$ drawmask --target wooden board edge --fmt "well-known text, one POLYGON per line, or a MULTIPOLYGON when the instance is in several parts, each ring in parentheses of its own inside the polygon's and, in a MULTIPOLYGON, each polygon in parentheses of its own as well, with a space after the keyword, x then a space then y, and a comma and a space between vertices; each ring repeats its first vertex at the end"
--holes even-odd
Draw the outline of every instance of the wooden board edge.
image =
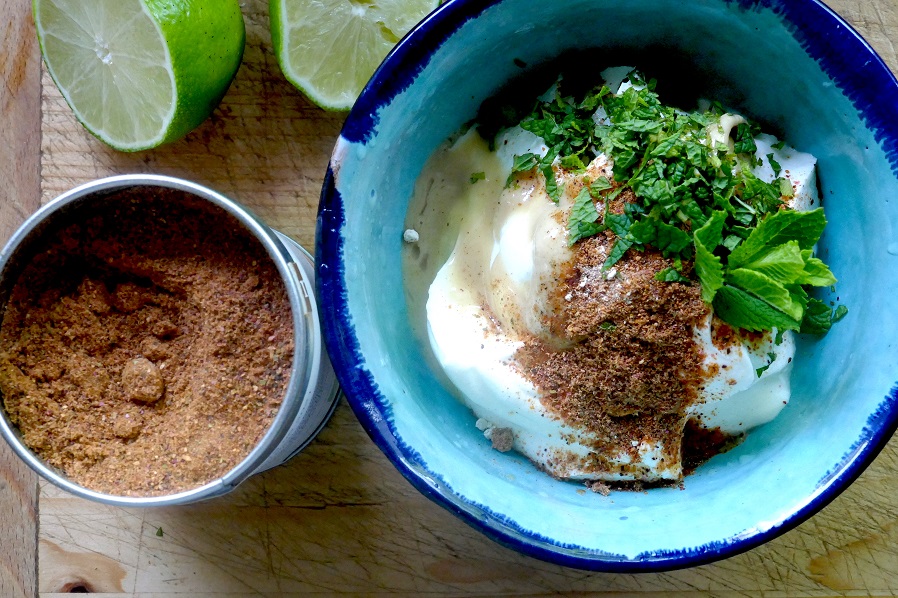
MULTIPOLYGON (((0 29, 4 41, 0 50, 0 149, 0 237, 0 242, 5 243, 22 221, 40 206, 41 57, 34 29, 30 0, 0 0, 0 29)), ((38 485, 36 476, 13 452, 5 442, 0 441, 0 547, 0 596, 16 598, 37 596, 38 485)))

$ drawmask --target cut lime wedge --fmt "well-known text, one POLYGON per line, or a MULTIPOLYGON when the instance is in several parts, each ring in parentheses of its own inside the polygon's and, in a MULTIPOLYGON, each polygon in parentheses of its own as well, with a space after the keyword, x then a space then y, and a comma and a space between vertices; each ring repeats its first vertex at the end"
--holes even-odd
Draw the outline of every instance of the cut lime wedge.
POLYGON ((244 25, 237 0, 209 0, 171 3, 157 0, 34 0, 33 7, 39 40, 48 71, 78 119, 90 132, 114 148, 125 151, 147 149, 184 136, 209 116, 224 95, 240 64, 245 41, 244 25))
POLYGON ((350 108, 369 79, 385 56, 404 35, 438 5, 438 0, 270 0, 270 21, 274 50, 281 68, 288 80, 321 107, 334 110, 346 110, 350 108))

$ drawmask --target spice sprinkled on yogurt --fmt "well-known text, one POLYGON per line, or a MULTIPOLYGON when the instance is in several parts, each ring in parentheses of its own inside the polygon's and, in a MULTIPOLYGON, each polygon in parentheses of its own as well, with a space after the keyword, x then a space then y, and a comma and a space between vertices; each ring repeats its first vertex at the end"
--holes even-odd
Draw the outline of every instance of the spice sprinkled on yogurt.
POLYGON ((496 138, 484 139, 475 126, 437 150, 419 177, 405 226, 418 232, 418 242, 405 248, 404 266, 411 320, 448 384, 473 411, 486 437, 501 436, 503 449, 513 448, 555 477, 607 482, 679 482, 695 462, 731 444, 750 429, 773 419, 790 400, 789 380, 795 349, 794 333, 824 333, 837 316, 833 309, 808 295, 809 287, 834 285, 837 279, 812 252, 825 223, 816 188, 815 159, 763 133, 745 118, 716 106, 690 113, 662 105, 651 83, 630 68, 606 69, 603 84, 579 97, 563 96, 561 83, 535 101, 531 113, 499 126, 496 138))

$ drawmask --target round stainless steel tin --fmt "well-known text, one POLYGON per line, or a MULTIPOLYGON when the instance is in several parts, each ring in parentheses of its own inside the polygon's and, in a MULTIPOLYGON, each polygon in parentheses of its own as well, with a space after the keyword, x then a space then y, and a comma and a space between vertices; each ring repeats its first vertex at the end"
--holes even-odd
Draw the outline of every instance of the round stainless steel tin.
POLYGON ((225 494, 252 475, 282 464, 302 450, 324 426, 336 407, 339 387, 322 341, 315 294, 314 265, 311 255, 292 239, 270 228, 243 205, 205 187, 185 180, 159 175, 123 175, 93 181, 62 194, 29 217, 14 234, 0 253, 0 317, 20 272, 41 245, 42 239, 90 203, 134 187, 168 188, 190 193, 219 207, 237 219, 264 247, 283 279, 292 311, 295 347, 290 379, 282 404, 269 429, 246 458, 224 476, 199 487, 175 494, 149 497, 116 496, 93 491, 74 483, 34 454, 25 444, 4 410, 0 408, 0 434, 29 466, 46 479, 73 494, 104 503, 125 506, 159 506, 191 503, 225 494))

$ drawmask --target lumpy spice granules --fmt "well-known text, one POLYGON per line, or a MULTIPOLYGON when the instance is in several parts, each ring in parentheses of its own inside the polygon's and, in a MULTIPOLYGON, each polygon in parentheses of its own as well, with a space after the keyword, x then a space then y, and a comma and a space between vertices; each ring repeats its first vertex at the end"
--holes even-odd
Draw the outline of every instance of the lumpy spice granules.
POLYGON ((234 218, 221 209, 177 190, 140 188, 122 192, 65 227, 27 265, 14 286, 0 326, 0 386, 4 408, 29 448, 75 483, 102 493, 127 496, 161 496, 192 489, 226 474, 248 455, 269 427, 283 399, 291 369, 294 345, 291 311, 283 281, 263 246, 234 218))

